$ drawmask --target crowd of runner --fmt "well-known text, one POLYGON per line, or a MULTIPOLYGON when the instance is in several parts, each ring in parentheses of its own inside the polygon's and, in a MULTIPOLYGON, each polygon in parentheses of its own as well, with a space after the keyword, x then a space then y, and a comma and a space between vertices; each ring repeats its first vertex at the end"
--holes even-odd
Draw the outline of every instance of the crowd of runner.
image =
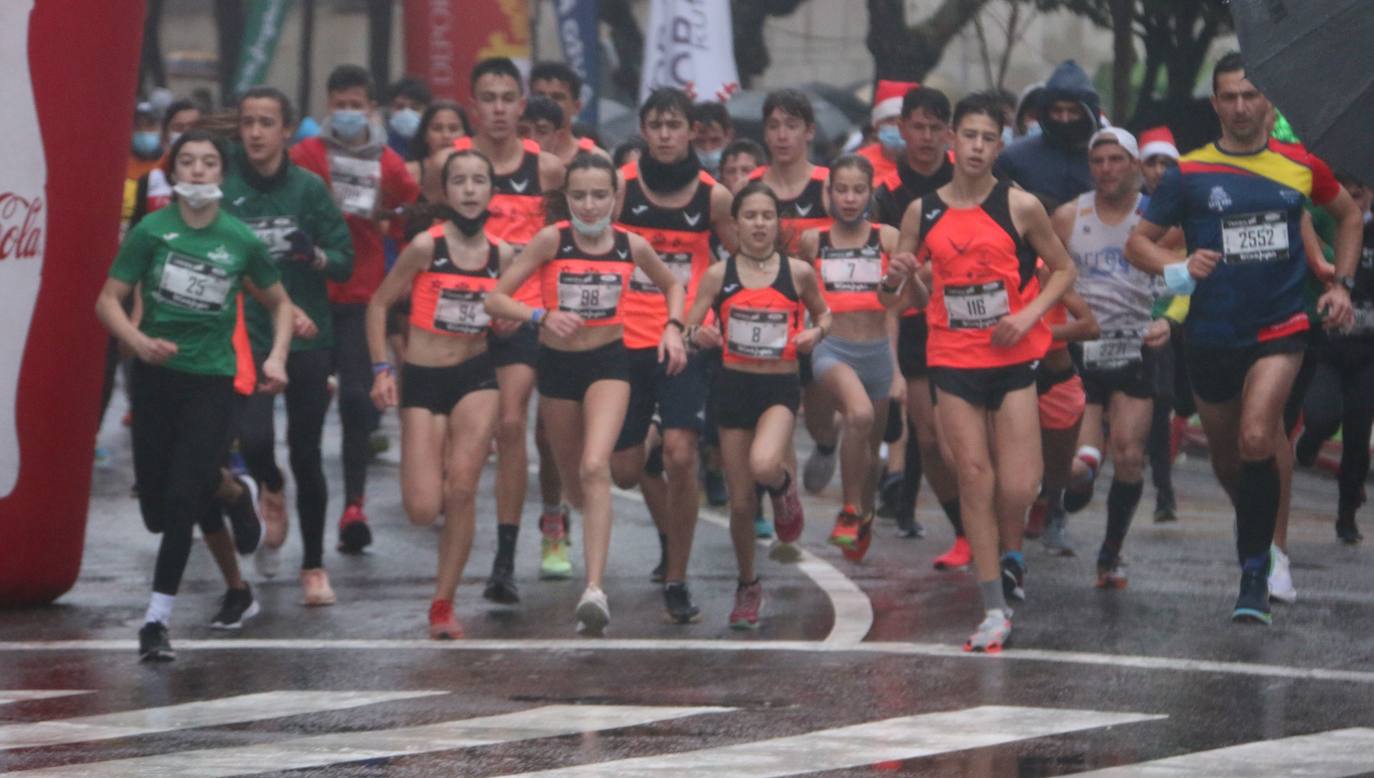
POLYGON ((365 508, 367 469, 380 414, 399 408, 401 500, 410 523, 441 526, 427 632, 437 640, 463 637, 453 606, 478 526, 477 483, 494 454, 497 549, 483 597, 518 604, 516 547, 524 513, 532 436, 539 470, 539 579, 573 578, 569 547, 578 532, 585 586, 574 616, 580 634, 602 635, 613 614, 603 578, 614 526, 611 487, 639 488, 661 539, 661 559, 651 573, 671 623, 700 621, 687 581, 700 500, 727 506, 739 577, 730 627, 758 629, 766 598, 756 540, 773 536, 771 563, 795 563, 805 519, 799 490, 822 493, 839 469, 840 495, 828 540, 853 564, 865 559, 881 514, 906 538, 925 534, 914 513, 923 476, 956 535, 936 568, 973 571, 982 600, 964 650, 997 652, 1011 639, 1013 606, 1028 597, 1025 538, 1038 538, 1052 554, 1075 554, 1067 518, 1092 504, 1096 475, 1111 462, 1095 587, 1124 588, 1123 548, 1151 469, 1157 523, 1178 520, 1170 468, 1190 416, 1199 417, 1217 479, 1235 507, 1239 589, 1233 620, 1268 625, 1271 602, 1297 599, 1285 552, 1292 467, 1312 464, 1326 439, 1343 430, 1336 535, 1355 544, 1374 413, 1374 229, 1369 228, 1371 189, 1330 169, 1275 126, 1279 118, 1232 53, 1216 64, 1211 91, 1221 138, 1183 156, 1166 127, 1135 135, 1106 122, 1087 76, 1070 61, 1022 99, 982 92, 956 101, 926 85, 880 82, 864 144, 820 166, 812 161, 818 127, 807 95, 787 88, 769 94, 761 112, 763 144, 735 138, 729 111, 670 87, 653 91, 638 109, 639 135, 609 153, 574 128, 582 83, 564 64, 536 63, 526 78, 509 59, 485 59, 471 71, 471 105, 433 100, 422 82, 394 84, 383 108, 367 70, 341 65, 327 79, 327 119, 315 126, 275 87, 254 87, 213 116, 187 100, 140 114, 125 208, 127 231, 96 308, 112 336, 106 403, 122 353, 128 357, 135 486, 146 527, 161 536, 139 655, 144 661, 173 658, 167 628, 198 525, 228 589, 210 626, 235 630, 260 610, 239 563, 250 556, 260 577, 278 577, 292 512, 275 452, 275 395, 284 396, 303 605, 336 603, 325 567, 328 498, 321 443, 331 401, 341 416, 344 506, 337 527, 337 551, 358 554, 375 540, 365 508), (816 445, 803 463, 792 445, 798 416, 816 445))

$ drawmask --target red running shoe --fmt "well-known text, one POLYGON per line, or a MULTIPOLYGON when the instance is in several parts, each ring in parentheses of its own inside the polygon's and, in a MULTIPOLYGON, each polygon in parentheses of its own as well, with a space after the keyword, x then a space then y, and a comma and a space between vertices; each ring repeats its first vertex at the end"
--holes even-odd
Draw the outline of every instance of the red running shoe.
POLYGON ((347 506, 340 519, 339 528, 339 541, 336 549, 343 554, 360 554, 372 542, 372 538, 366 515, 363 510, 361 499, 356 503, 352 503, 347 506))
POLYGON ((961 536, 956 538, 952 547, 942 555, 934 559, 934 567, 938 570, 959 570, 966 569, 971 562, 971 549, 966 538, 961 536))
POLYGON ((434 599, 431 604, 429 611, 429 637, 434 640, 455 640, 460 639, 464 636, 462 627, 454 615, 451 600, 441 599, 434 599))
POLYGON ((804 515, 803 508, 798 495, 796 482, 794 480, 783 495, 771 498, 774 515, 774 529, 778 540, 783 543, 793 543, 799 539, 804 526, 804 515))

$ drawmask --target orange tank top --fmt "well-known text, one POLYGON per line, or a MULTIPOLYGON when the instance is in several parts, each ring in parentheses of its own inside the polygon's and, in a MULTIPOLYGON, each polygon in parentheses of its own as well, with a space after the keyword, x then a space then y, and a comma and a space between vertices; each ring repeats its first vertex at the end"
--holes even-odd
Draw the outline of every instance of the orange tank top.
POLYGON ((888 268, 889 255, 882 250, 880 228, 870 223, 868 237, 864 245, 857 248, 836 248, 831 245, 831 231, 828 227, 819 233, 818 256, 814 262, 823 297, 831 311, 836 314, 863 311, 885 311, 878 297, 881 280, 888 268))
POLYGON ((487 295, 495 286, 500 274, 500 254, 498 244, 489 240, 489 252, 487 264, 479 270, 465 270, 457 267, 451 257, 442 225, 434 225, 427 232, 435 240, 430 266, 414 278, 412 286, 410 325, 435 334, 474 337, 484 336, 491 321, 483 305, 487 295))
POLYGON ((556 256, 544 264, 540 270, 543 307, 550 311, 559 310, 579 314, 586 326, 609 326, 623 324, 622 300, 631 275, 636 266, 632 257, 628 232, 613 225, 614 244, 610 251, 601 255, 589 255, 577 246, 570 222, 558 222, 559 242, 556 256))
POLYGON ((1010 347, 993 346, 990 338, 999 319, 1019 311, 1038 293, 1039 284, 1033 283, 1037 256, 1014 227, 1009 211, 1010 186, 1000 180, 982 204, 973 208, 951 209, 934 191, 924 196, 920 234, 922 259, 932 264, 933 287, 927 312, 929 331, 927 354, 929 366, 975 369, 999 367, 1039 360, 1046 352, 1051 340, 1049 329, 1043 320, 1036 322, 1026 336, 1010 347))
MULTIPOLYGON (((700 173, 695 193, 685 207, 668 209, 649 202, 636 162, 621 168, 626 185, 623 204, 618 225, 645 238, 685 288, 684 311, 690 309, 702 276, 711 263, 711 246, 710 199, 715 180, 706 173, 700 173)), ((635 267, 623 303, 625 318, 625 345, 631 349, 657 347, 667 322, 667 305, 665 296, 640 268, 635 267)))
MULTIPOLYGON (((493 239, 506 241, 518 251, 547 223, 539 172, 540 148, 536 141, 525 139, 523 143, 524 153, 519 167, 512 173, 495 175, 492 183, 493 193, 488 209, 490 214, 485 226, 487 234, 493 239)), ((532 307, 540 305, 539 274, 533 274, 516 292, 515 299, 532 307)), ((454 140, 454 148, 461 151, 474 148, 472 138, 465 136, 454 140)))
POLYGON ((802 329, 805 311, 791 274, 790 263, 786 256, 781 257, 778 272, 770 285, 756 288, 744 288, 739 276, 735 256, 727 257, 722 287, 712 305, 722 330, 723 360, 726 364, 754 363, 784 361, 795 362, 797 358, 795 339, 802 329))
MULTIPOLYGON (((795 256, 801 235, 807 230, 827 228, 833 222, 825 208, 824 191, 828 178, 829 170, 825 167, 813 165, 810 179, 797 197, 789 200, 780 200, 780 227, 784 246, 788 253, 795 256)), ((754 169, 749 176, 749 180, 761 180, 769 168, 765 165, 754 169)))

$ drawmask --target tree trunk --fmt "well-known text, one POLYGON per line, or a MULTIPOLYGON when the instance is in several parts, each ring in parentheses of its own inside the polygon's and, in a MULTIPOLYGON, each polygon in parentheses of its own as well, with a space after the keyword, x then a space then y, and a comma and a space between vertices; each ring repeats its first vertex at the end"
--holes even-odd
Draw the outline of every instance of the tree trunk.
POLYGON ((392 80, 390 64, 392 21, 392 2, 388 0, 368 0, 368 43, 369 69, 377 89, 379 102, 385 100, 389 97, 386 93, 392 80))
POLYGON ((920 81, 937 66, 947 45, 982 8, 989 0, 944 0, 936 11, 919 24, 908 25, 905 16, 905 7, 902 0, 868 0, 869 26, 866 43, 875 60, 875 78, 908 81, 920 81))
POLYGON ((165 87, 167 82, 160 42, 160 27, 164 0, 148 0, 144 24, 138 87, 141 91, 148 86, 150 80, 153 87, 165 87))
POLYGON ((301 25, 298 103, 299 119, 309 115, 313 74, 313 42, 316 13, 316 0, 301 0, 301 25))
POLYGON ((239 63, 246 22, 246 10, 244 0, 218 0, 214 6, 217 31, 218 71, 220 86, 220 93, 219 97, 221 105, 228 105, 232 102, 235 79, 239 63))
POLYGON ((742 88, 749 88, 754 77, 763 74, 772 62, 764 33, 764 23, 768 17, 791 15, 805 0, 731 0, 731 11, 733 30, 733 40, 736 62, 742 88))
POLYGON ((1130 106, 1131 76, 1135 63, 1135 54, 1133 28, 1133 0, 1112 0, 1111 5, 1114 62, 1112 79, 1113 101, 1111 108, 1113 121, 1122 122, 1126 116, 1130 106))
POLYGON ((640 77, 644 56, 645 38, 634 15, 630 0, 600 0, 600 20, 610 27, 611 44, 617 58, 617 66, 609 76, 619 98, 628 97, 631 103, 637 102, 640 77))

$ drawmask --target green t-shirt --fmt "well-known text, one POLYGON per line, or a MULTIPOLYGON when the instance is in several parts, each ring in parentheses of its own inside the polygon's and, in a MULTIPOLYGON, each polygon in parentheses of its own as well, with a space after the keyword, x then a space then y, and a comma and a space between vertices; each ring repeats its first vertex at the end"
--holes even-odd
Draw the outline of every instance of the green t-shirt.
POLYGON ((150 337, 173 341, 179 350, 164 366, 189 373, 233 376, 237 370, 232 338, 238 312, 237 299, 245 275, 261 290, 280 282, 280 273, 270 259, 266 247, 244 223, 221 210, 207 227, 192 230, 183 219, 175 203, 147 216, 126 235, 108 276, 129 284, 140 284, 143 306, 140 330, 150 337))
MULTIPOLYGON (((348 226, 323 181, 313 173, 285 159, 283 168, 269 180, 255 174, 239 145, 232 149, 229 170, 222 185, 224 209, 245 222, 266 244, 281 273, 283 285, 295 305, 311 318, 318 328, 317 337, 310 339, 293 338, 291 351, 331 348, 333 344, 332 310, 328 298, 326 279, 338 282, 348 281, 353 269, 354 252, 348 226), (288 258, 288 235, 295 230, 303 231, 326 255, 326 264, 322 271, 288 258)), ((244 313, 253 351, 259 356, 269 351, 272 340, 271 316, 255 299, 246 299, 244 313)))

